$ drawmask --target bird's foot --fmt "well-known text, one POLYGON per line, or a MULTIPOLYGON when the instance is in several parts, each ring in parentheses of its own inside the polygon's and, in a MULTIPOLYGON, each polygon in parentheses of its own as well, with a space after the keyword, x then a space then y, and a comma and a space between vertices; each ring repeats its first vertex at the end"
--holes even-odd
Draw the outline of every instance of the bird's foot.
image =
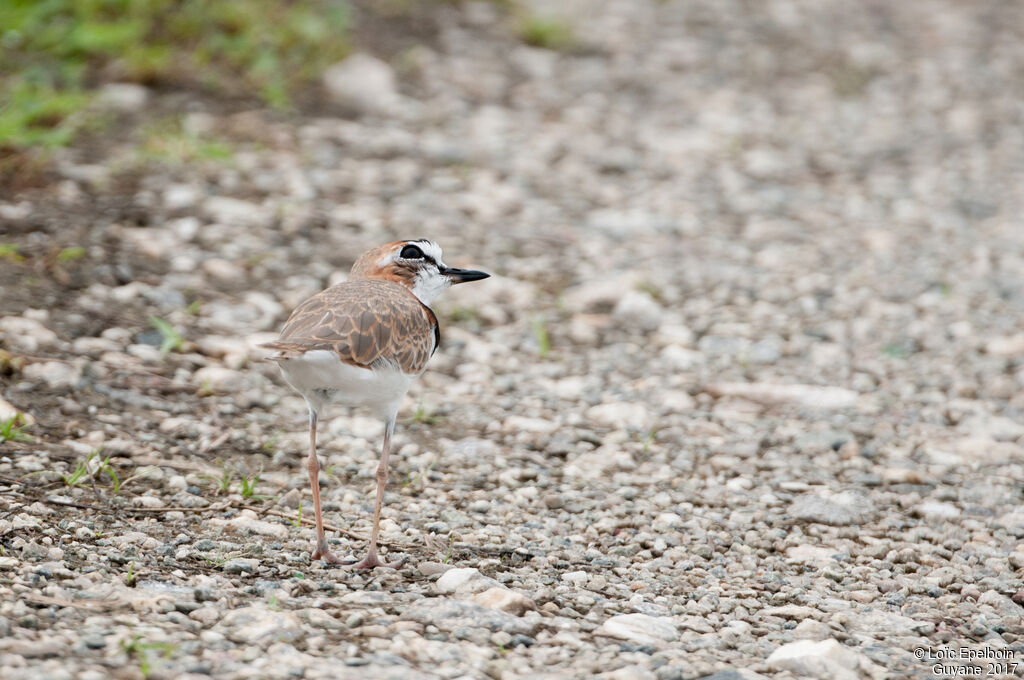
POLYGON ((350 564, 350 562, 343 560, 335 555, 328 549, 326 545, 321 545, 314 549, 311 555, 311 561, 322 559, 329 564, 342 565, 350 564))
POLYGON ((393 569, 400 569, 406 562, 408 557, 403 557, 398 560, 391 562, 381 562, 378 558, 376 554, 371 553, 361 561, 357 562, 347 562, 353 569, 360 570, 369 570, 377 567, 381 567, 393 569))

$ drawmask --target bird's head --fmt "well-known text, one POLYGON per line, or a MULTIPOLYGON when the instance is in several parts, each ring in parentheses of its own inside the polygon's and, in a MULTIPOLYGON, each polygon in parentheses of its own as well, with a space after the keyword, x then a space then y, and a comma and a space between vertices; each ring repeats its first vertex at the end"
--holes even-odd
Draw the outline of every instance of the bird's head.
POLYGON ((484 279, 491 276, 485 272, 448 267, 442 260, 442 250, 435 242, 424 239, 391 242, 364 253, 356 262, 351 271, 351 278, 372 278, 394 281, 408 287, 424 305, 429 305, 443 291, 455 284, 484 279))

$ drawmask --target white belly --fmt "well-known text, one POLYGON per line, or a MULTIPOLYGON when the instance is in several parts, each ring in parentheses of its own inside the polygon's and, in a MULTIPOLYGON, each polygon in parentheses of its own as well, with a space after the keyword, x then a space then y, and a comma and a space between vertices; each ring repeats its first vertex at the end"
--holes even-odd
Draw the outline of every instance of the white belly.
POLYGON ((365 369, 345 364, 332 352, 324 350, 308 351, 300 357, 277 359, 278 363, 287 382, 304 396, 314 410, 318 412, 328 403, 336 403, 349 406, 364 406, 384 418, 393 417, 416 376, 407 375, 398 368, 365 369))

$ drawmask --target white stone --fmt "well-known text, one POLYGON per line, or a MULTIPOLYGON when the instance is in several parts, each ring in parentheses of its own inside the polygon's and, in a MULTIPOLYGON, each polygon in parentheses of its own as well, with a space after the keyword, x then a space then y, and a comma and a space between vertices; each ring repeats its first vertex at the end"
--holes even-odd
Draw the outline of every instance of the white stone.
POLYGON ((917 505, 914 509, 920 516, 934 520, 940 520, 954 519, 960 516, 961 512, 960 509, 950 503, 929 501, 917 505))
POLYGON ((527 611, 535 609, 535 604, 532 599, 518 592, 502 587, 492 587, 473 596, 472 601, 485 607, 500 610, 520 617, 527 611))
POLYGON ((512 415, 505 418, 503 425, 505 431, 510 432, 522 431, 534 433, 547 434, 552 433, 559 428, 559 422, 552 420, 512 415))
POLYGON ((930 463, 942 465, 985 464, 993 465, 1024 460, 1024 448, 1013 442, 998 442, 988 437, 963 437, 956 439, 929 441, 922 444, 921 450, 930 463))
POLYGON ((664 309, 647 294, 639 291, 628 291, 617 303, 613 311, 613 317, 621 326, 625 326, 627 330, 638 329, 644 331, 652 331, 657 329, 661 324, 664 317, 664 309))
POLYGON ((852 649, 845 647, 836 640, 832 638, 818 642, 811 640, 802 640, 786 644, 774 651, 767 659, 768 665, 777 670, 788 670, 800 677, 818 678, 822 680, 860 680, 882 676, 882 670, 861 654, 852 649))
POLYGON ((752 628, 751 624, 745 621, 738 620, 734 620, 727 623, 719 632, 719 636, 728 646, 735 646, 748 637, 752 628))
POLYGON ((1010 336, 1004 336, 993 338, 986 343, 985 348, 986 353, 998 357, 1007 357, 1024 356, 1024 333, 1020 333, 1010 336))
POLYGON ((77 360, 73 362, 52 361, 40 363, 32 363, 25 366, 22 374, 31 381, 44 381, 50 388, 57 389, 78 387, 82 379, 82 371, 84 367, 84 360, 77 360))
POLYGON ((223 629, 227 637, 236 642, 264 647, 273 642, 297 640, 303 632, 299 618, 289 612, 272 611, 260 604, 229 611, 216 627, 223 629))
POLYGON ((368 54, 356 53, 328 68, 323 72, 322 81, 329 97, 337 104, 362 114, 389 114, 397 112, 401 105, 401 97, 397 90, 394 72, 388 64, 368 54))
POLYGON ((640 644, 655 644, 667 641, 675 641, 678 637, 678 632, 675 626, 669 619, 661 617, 655 617, 644 614, 635 613, 615 616, 607 620, 596 630, 595 634, 626 640, 640 644))
POLYGON ((662 533, 669 532, 681 529, 685 523, 685 519, 676 513, 672 512, 666 512, 658 515, 653 521, 651 526, 654 531, 662 533))
POLYGON ((124 113, 135 113, 141 111, 147 103, 150 91, 144 86, 132 83, 108 83, 100 89, 97 101, 100 105, 108 110, 124 113))
POLYGON ((48 347, 57 343, 58 337, 53 331, 45 327, 40 321, 22 316, 7 316, 0 318, 0 336, 3 340, 4 346, 15 351, 30 354, 36 353, 41 347, 48 347))
POLYGON ((476 568, 455 568, 447 571, 435 582, 434 587, 439 594, 475 594, 493 588, 502 588, 503 586, 497 581, 480 573, 476 568))
POLYGON ((797 624, 793 631, 795 637, 799 639, 806 639, 818 641, 829 638, 832 634, 831 628, 825 623, 812 619, 804 619, 797 624))
POLYGON ((671 367, 677 370, 688 370, 705 363, 705 357, 701 352, 685 348, 679 345, 673 344, 665 347, 661 352, 661 358, 671 367))
POLYGON ((790 505, 789 514, 795 519, 826 524, 834 526, 843 526, 855 524, 861 521, 869 514, 871 506, 868 500, 862 495, 848 491, 838 493, 806 494, 795 499, 790 505))
POLYGON ((27 413, 19 410, 11 404, 2 398, 0 398, 0 421, 7 421, 20 415, 21 419, 20 422, 24 424, 31 424, 35 422, 35 419, 27 413))
POLYGON ((585 585, 589 579, 589 574, 584 571, 575 571, 562 574, 561 580, 579 587, 581 587, 585 585))
POLYGON ((578 478, 594 480, 601 478, 613 470, 631 470, 636 468, 636 463, 629 452, 620 449, 613 445, 604 445, 593 451, 582 453, 571 458, 563 468, 563 474, 569 478, 578 478))
POLYGON ((828 548, 806 545, 790 547, 786 552, 788 563, 805 564, 817 566, 822 566, 835 563, 834 555, 836 550, 828 548))
MULTIPOLYGON (((163 190, 163 197, 164 206, 169 210, 177 210, 192 207, 201 200, 201 192, 195 187, 188 184, 172 184, 163 190)), ((197 229, 191 229, 193 223, 198 228, 198 222, 193 218, 184 218, 177 221, 178 225, 184 222, 191 233, 186 232, 184 240, 190 240, 195 234, 197 229)), ((183 236, 180 225, 174 230, 179 236, 183 236)))
POLYGON ((286 539, 289 533, 287 527, 281 524, 258 519, 255 513, 250 510, 242 510, 239 515, 229 520, 214 518, 207 521, 211 525, 231 528, 243 535, 261 535, 279 539, 286 539))
POLYGON ((854 407, 857 403, 858 393, 848 389, 838 387, 795 384, 752 383, 719 383, 707 386, 707 391, 715 396, 737 397, 768 406, 791 404, 811 409, 822 410, 836 410, 854 407))
POLYGON ((217 280, 228 283, 240 283, 245 281, 247 275, 245 269, 239 265, 224 258, 215 257, 204 260, 201 264, 201 271, 217 280))
POLYGON ((650 413, 644 404, 637 402, 615 402, 595 405, 587 410, 586 417, 592 424, 619 429, 645 430, 649 428, 651 419, 650 413))
POLYGON ((601 680, 656 680, 656 675, 651 671, 639 665, 633 665, 626 666, 610 671, 595 676, 601 680))

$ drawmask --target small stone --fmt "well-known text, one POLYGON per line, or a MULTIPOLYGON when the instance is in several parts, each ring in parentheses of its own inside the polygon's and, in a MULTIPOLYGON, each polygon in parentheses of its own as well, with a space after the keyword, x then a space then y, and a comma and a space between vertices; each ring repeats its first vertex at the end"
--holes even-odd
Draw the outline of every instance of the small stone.
POLYGON ((993 338, 986 343, 985 348, 986 353, 993 356, 1006 358, 1020 356, 1024 356, 1024 333, 1019 333, 1011 336, 1004 336, 993 338))
MULTIPOLYGON (((188 184, 171 184, 163 190, 163 202, 165 207, 172 211, 192 207, 200 201, 202 195, 196 187, 188 184)), ((175 222, 175 230, 182 240, 191 240, 197 231, 192 229, 193 224, 198 229, 198 222, 193 219, 184 218, 175 222)))
POLYGON ((214 606, 202 606, 188 613, 189 618, 194 620, 205 626, 210 626, 220 619, 222 612, 221 608, 214 606))
POLYGON ((473 596, 472 601, 485 607, 500 610, 518 616, 522 616, 525 612, 536 608, 534 601, 526 596, 509 589, 494 587, 479 593, 473 596))
POLYGON ((38 320, 22 316, 6 316, 0 318, 0 337, 3 341, 4 346, 14 351, 35 354, 42 347, 50 347, 58 342, 58 336, 54 332, 47 328, 38 320))
POLYGON ((108 110, 123 113, 136 113, 142 110, 145 106, 149 96, 149 90, 144 86, 132 83, 108 83, 100 88, 97 100, 100 105, 108 110))
POLYGON ((585 586, 589 578, 589 574, 584 571, 575 571, 562 574, 561 580, 579 587, 585 586))
POLYGON ((437 592, 443 594, 472 594, 481 592, 493 587, 502 587, 499 582, 482 574, 476 568, 453 568, 444 572, 434 585, 437 592))
POLYGON ((431 576, 435 574, 442 574, 455 568, 453 566, 436 562, 428 561, 418 563, 417 567, 418 571, 425 576, 431 576))
POLYGON ((786 552, 787 557, 787 561, 799 564, 806 564, 820 566, 826 566, 836 563, 834 556, 837 552, 832 549, 807 545, 801 545, 789 548, 786 552))
POLYGON ((628 330, 636 330, 648 332, 658 329, 664 318, 664 309, 647 294, 637 291, 628 291, 617 303, 613 311, 613 319, 628 330))
POLYGON ((837 526, 844 526, 861 522, 868 514, 870 505, 866 498, 852 492, 843 492, 827 496, 812 494, 799 497, 790 505, 789 512, 795 519, 837 526))
POLYGON ((701 678, 698 680, 768 680, 768 677, 748 669, 726 669, 701 678))
POLYGON ((942 521, 956 519, 961 515, 960 509, 950 503, 938 502, 925 502, 914 507, 913 510, 917 515, 935 521, 942 521))
POLYGON ((799 639, 805 639, 819 641, 829 638, 832 634, 831 628, 825 623, 809 618, 799 622, 793 632, 794 636, 799 639))
POLYGON ((633 664, 597 675, 596 677, 602 680, 656 680, 656 675, 649 670, 641 666, 633 664))
POLYGON ((768 666, 778 670, 788 670, 799 676, 818 678, 822 680, 860 680, 866 677, 873 678, 883 676, 882 670, 866 657, 852 649, 842 645, 836 640, 831 638, 823 641, 802 640, 786 644, 775 650, 767 659, 768 666))
POLYGON ((775 616, 787 619, 801 621, 801 620, 817 618, 820 612, 812 608, 798 605, 784 605, 775 607, 768 607, 760 611, 759 614, 765 616, 775 616))
POLYGON ((229 611, 216 627, 223 630, 228 638, 236 642, 265 648, 274 642, 294 642, 304 634, 298 617, 289 612, 273 611, 260 604, 229 611))
POLYGON ((81 384, 84 365, 80 360, 71 362, 51 361, 27 364, 22 371, 27 380, 44 382, 52 389, 75 389, 81 384))
POLYGON ((432 625, 442 630, 449 631, 465 627, 486 629, 492 632, 503 630, 513 634, 532 635, 537 624, 535 620, 525 617, 517 617, 498 610, 488 608, 476 603, 438 597, 439 598, 424 598, 413 603, 400 615, 403 620, 416 621, 425 625, 432 625))
POLYGON ((361 114, 387 114, 396 112, 402 102, 396 86, 394 72, 388 64, 368 54, 358 52, 327 68, 323 73, 322 82, 329 97, 338 105, 361 114))
POLYGON ((25 412, 18 409, 11 404, 0 397, 0 421, 8 421, 15 418, 19 418, 19 422, 28 425, 34 424, 35 420, 32 416, 25 412))
POLYGON ((671 621, 665 618, 651 616, 644 614, 625 614, 612 617, 607 620, 596 630, 595 634, 621 639, 640 644, 656 644, 667 641, 675 641, 678 637, 678 631, 671 621))
POLYGON ((637 402, 619 402, 596 405, 587 410, 586 414, 588 422, 617 429, 647 430, 650 426, 651 420, 651 414, 644 404, 637 402))
POLYGON ((298 509, 301 504, 302 492, 297 489, 292 489, 281 497, 277 503, 282 507, 293 509, 298 509))
POLYGON ((749 638, 752 627, 747 621, 734 620, 729 622, 719 631, 719 635, 724 642, 731 647, 735 647, 742 641, 749 638))
POLYGON ((251 558, 236 558, 229 561, 223 565, 224 572, 230 574, 254 574, 259 567, 259 560, 251 558))
POLYGON ((660 513, 654 520, 651 526, 654 531, 662 533, 675 531, 683 528, 685 524, 685 519, 676 513, 670 512, 660 513))
POLYGON ((719 383, 707 386, 706 391, 717 397, 737 397, 768 406, 776 406, 790 404, 814 410, 839 410, 853 407, 857 404, 858 393, 848 389, 838 387, 792 384, 753 383, 719 383))

